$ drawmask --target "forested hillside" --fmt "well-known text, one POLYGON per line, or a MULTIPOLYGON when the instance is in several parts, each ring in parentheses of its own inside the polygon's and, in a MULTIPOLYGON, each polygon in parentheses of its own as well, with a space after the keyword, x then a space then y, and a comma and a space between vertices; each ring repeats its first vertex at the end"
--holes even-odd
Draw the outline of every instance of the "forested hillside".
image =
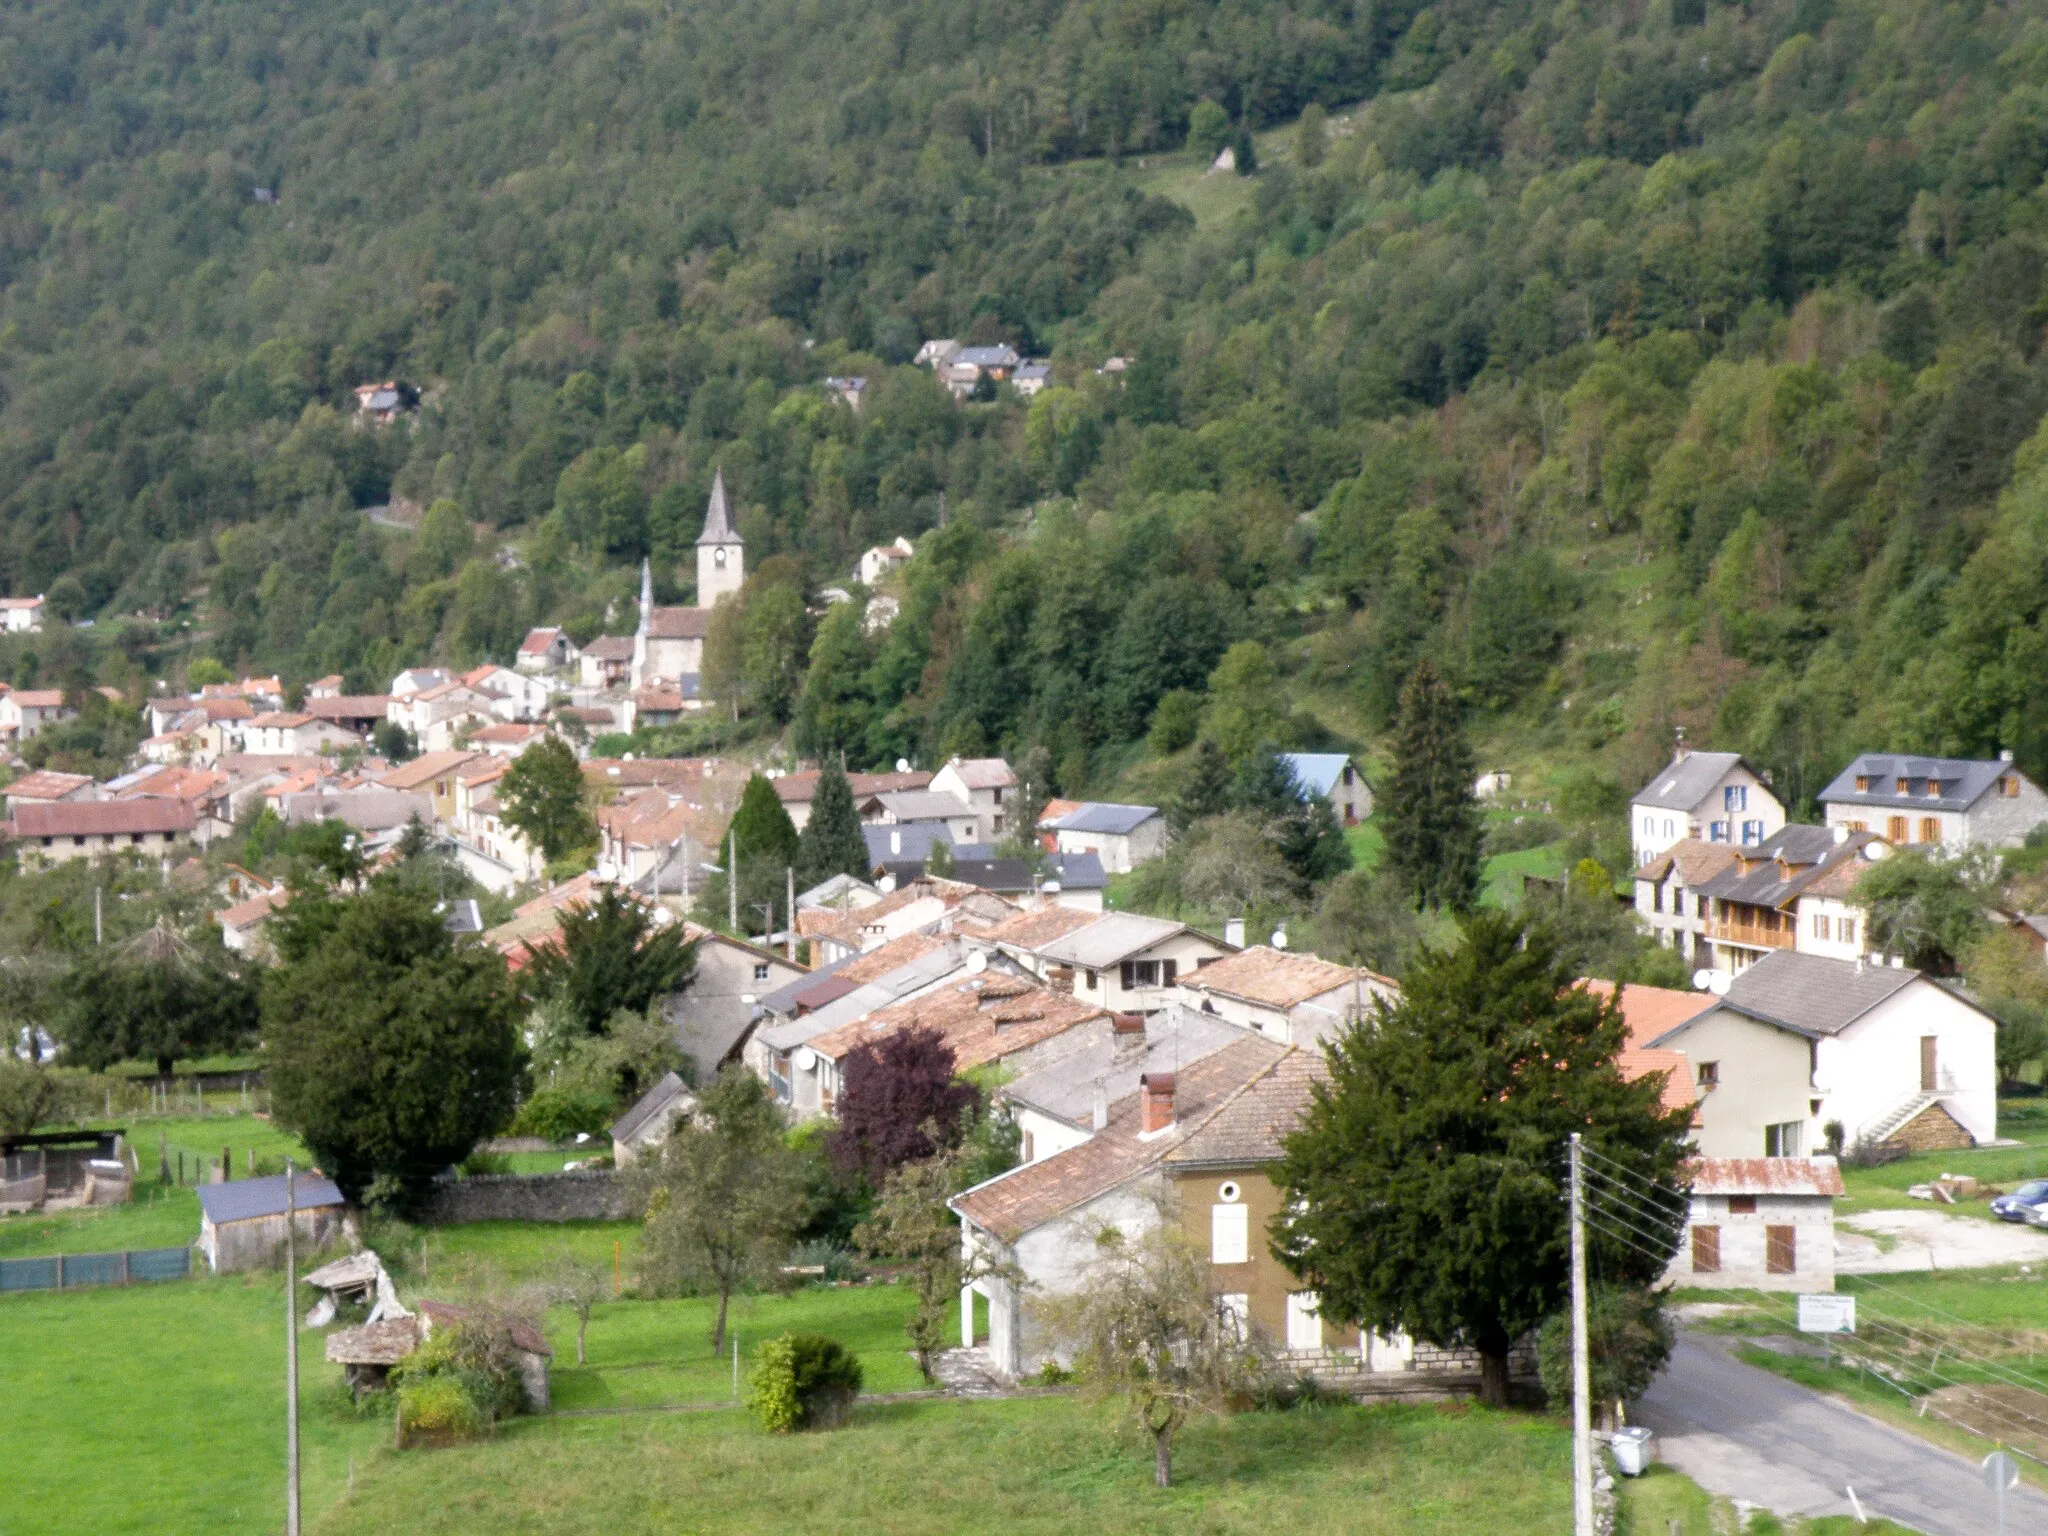
POLYGON ((200 655, 369 686, 406 661, 505 655, 529 621, 628 629, 639 557, 679 596, 714 465, 732 487, 754 579, 723 653, 750 718, 856 765, 977 745, 1048 756, 1063 790, 1103 786, 1194 739, 1373 742, 1413 661, 1436 658, 1505 765, 1583 764, 1630 785, 1668 750, 1671 729, 1753 752, 1797 803, 1859 747, 1995 751, 2048 773, 2048 442, 2031 442, 2048 398, 2048 22, 2024 7, 1880 0, 1602 5, 1078 0, 432 4, 401 10, 157 0, 0 13, 0 588, 36 592, 118 644, 47 635, 3 653, 17 681, 90 667, 117 682, 200 655), (959 405, 908 359, 928 336, 1007 342, 1054 358, 1057 388, 959 405), (920 537, 896 624, 870 635, 850 607, 806 615, 867 542, 920 537), (355 428, 353 386, 397 376, 426 391, 417 428, 355 428), (1243 198, 1220 198, 1193 168, 1238 125, 1265 131, 1243 198), (431 509, 417 536, 376 527, 361 510, 390 501, 431 509), (827 373, 871 378, 858 414, 817 387, 827 373), (1094 371, 1113 352, 1137 359, 1124 381, 1094 371))

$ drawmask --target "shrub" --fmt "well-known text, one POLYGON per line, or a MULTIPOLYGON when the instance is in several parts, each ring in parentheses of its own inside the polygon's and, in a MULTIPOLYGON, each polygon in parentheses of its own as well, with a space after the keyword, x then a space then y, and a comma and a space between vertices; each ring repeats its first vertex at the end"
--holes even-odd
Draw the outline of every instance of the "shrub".
POLYGON ((514 1134, 537 1136, 553 1141, 567 1140, 579 1133, 595 1134, 605 1131, 617 1115, 609 1096, 585 1090, 551 1087, 541 1089, 532 1094, 521 1107, 512 1127, 514 1134))
MULTIPOLYGON (((1634 1402, 1668 1361, 1674 1342, 1672 1326, 1657 1292, 1637 1287, 1595 1287, 1588 1299, 1588 1341, 1592 1406, 1597 1424, 1611 1426, 1615 1401, 1634 1402)), ((1569 1408, 1572 1394, 1572 1337, 1569 1311, 1554 1315, 1540 1330, 1537 1347, 1539 1374, 1549 1403, 1569 1408)))
POLYGON ((750 1378, 749 1406, 771 1434, 836 1425, 859 1390, 864 1376, 859 1362, 840 1342, 819 1334, 785 1334, 760 1346, 750 1378))
POLYGON ((452 1375, 436 1375, 408 1383, 399 1389, 399 1402, 403 1424, 408 1432, 462 1438, 472 1437, 482 1432, 486 1422, 460 1380, 452 1375))

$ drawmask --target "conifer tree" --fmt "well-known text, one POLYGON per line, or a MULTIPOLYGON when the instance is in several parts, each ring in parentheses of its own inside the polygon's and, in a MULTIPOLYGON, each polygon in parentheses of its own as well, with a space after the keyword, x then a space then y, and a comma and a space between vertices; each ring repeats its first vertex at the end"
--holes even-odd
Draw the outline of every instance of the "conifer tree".
POLYGON ((1479 890, 1481 826, 1472 790, 1475 774, 1474 758, 1463 731, 1456 702, 1436 670, 1426 660, 1418 665, 1402 694, 1393 747, 1394 772, 1378 807, 1388 867, 1419 905, 1470 911, 1479 890))
POLYGON ((1183 832, 1196 823, 1231 808, 1232 777, 1227 758, 1214 740, 1204 739, 1197 744, 1179 789, 1168 808, 1169 819, 1176 832, 1183 832))
POLYGON ((839 766, 828 764, 823 770, 814 791, 810 817, 798 839, 797 880, 802 890, 842 873, 865 879, 870 871, 868 851, 847 776, 839 766))
MULTIPOLYGON (((723 864, 737 857, 739 927, 742 932, 758 932, 764 917, 771 931, 785 915, 786 871, 797 863, 799 837, 770 780, 757 772, 748 781, 740 802, 715 854, 723 864)), ((732 913, 729 882, 734 871, 725 868, 706 882, 698 907, 698 919, 708 926, 725 927, 732 913)))

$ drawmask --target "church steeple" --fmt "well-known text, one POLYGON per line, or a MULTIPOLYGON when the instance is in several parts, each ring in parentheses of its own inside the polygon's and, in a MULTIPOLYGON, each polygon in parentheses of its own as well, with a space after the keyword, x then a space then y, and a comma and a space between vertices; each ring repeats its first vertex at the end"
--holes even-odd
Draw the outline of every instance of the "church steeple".
POLYGON ((744 581, 744 544, 733 525, 721 468, 715 472, 704 528, 697 543, 697 606, 709 609, 720 597, 740 592, 744 581))

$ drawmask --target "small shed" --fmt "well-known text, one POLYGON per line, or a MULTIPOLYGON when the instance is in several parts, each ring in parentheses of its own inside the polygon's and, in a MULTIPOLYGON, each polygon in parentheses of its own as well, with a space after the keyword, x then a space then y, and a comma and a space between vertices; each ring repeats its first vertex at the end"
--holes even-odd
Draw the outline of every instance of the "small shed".
POLYGON ((1844 1190, 1838 1165, 1832 1157, 1809 1158, 1702 1158, 1684 1165, 1691 1187, 1685 1239, 1665 1275, 1672 1283, 1692 1287, 1826 1293, 1834 1289, 1834 1201, 1844 1190))
POLYGON ((82 1130, 0 1136, 0 1211, 22 1211, 124 1203, 131 1197, 133 1183, 122 1130, 82 1130))
MULTIPOLYGON (((275 1175, 199 1187, 202 1215, 198 1244, 214 1273, 230 1273, 269 1265, 282 1254, 286 1235, 286 1175, 275 1175)), ((309 1253, 339 1233, 346 1203, 334 1182, 318 1175, 298 1176, 294 1195, 296 1237, 309 1253)))
POLYGON ((670 1070, 612 1126, 614 1164, 623 1169, 642 1152, 665 1142, 675 1121, 695 1110, 697 1099, 678 1074, 670 1070))
POLYGON ((300 1282, 323 1293, 322 1298, 306 1315, 305 1327, 320 1328, 331 1322, 343 1304, 365 1305, 371 1309, 365 1321, 372 1323, 410 1315, 398 1300, 390 1278, 375 1250, 365 1249, 323 1265, 304 1276, 300 1282))
POLYGON ((326 1359, 344 1366, 344 1378, 353 1395, 360 1397, 364 1391, 381 1388, 387 1381, 390 1369, 413 1351, 421 1340, 420 1321, 413 1315, 340 1329, 328 1336, 325 1346, 326 1359))

